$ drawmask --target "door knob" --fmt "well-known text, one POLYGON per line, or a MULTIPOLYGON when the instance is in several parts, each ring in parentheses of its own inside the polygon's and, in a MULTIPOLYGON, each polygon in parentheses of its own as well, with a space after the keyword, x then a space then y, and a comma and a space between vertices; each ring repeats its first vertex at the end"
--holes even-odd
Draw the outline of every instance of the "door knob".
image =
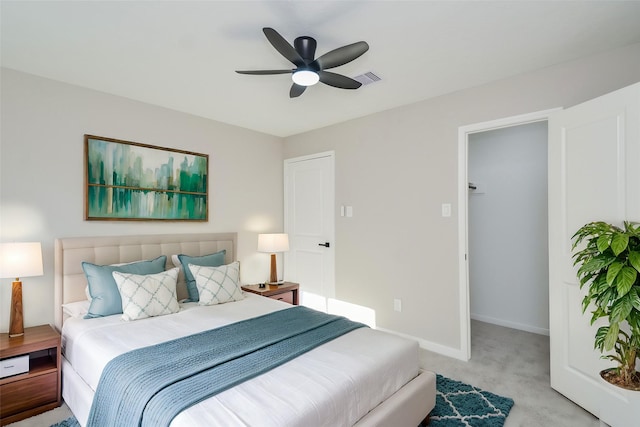
POLYGON ((324 242, 326 243, 320 243, 317 245, 322 246, 329 248, 330 247, 330 243, 328 242, 324 242))

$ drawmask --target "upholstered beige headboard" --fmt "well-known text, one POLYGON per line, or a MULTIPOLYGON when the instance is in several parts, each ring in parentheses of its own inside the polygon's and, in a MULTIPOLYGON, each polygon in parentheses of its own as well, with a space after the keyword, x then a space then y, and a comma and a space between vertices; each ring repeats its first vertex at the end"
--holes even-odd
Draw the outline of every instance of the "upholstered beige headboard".
MULTIPOLYGON (((174 267, 171 259, 172 255, 183 254, 194 256, 209 254, 226 249, 225 263, 236 261, 237 233, 204 233, 202 234, 178 234, 156 235, 79 237, 55 239, 55 326, 60 330, 64 321, 62 304, 86 299, 85 289, 87 282, 81 265, 83 261, 101 265, 105 265, 152 259, 162 255, 167 255, 166 269, 174 267)), ((179 300, 188 296, 182 273, 179 279, 177 292, 179 300)))

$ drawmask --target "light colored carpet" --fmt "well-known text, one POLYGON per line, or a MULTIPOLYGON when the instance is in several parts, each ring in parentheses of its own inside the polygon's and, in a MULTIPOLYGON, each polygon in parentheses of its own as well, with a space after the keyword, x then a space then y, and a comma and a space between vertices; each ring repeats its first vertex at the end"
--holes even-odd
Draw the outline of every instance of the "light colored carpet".
MULTIPOLYGON (((465 382, 497 394, 511 398, 516 402, 503 427, 528 427, 551 426, 574 427, 599 427, 599 420, 549 387, 549 337, 474 321, 472 321, 472 359, 467 363, 424 350, 420 354, 422 367, 459 381, 465 382)), ((12 427, 47 427, 68 418, 72 414, 64 403, 60 408, 10 425, 12 427)))
POLYGON ((425 368, 454 379, 465 382, 500 395, 512 398, 515 404, 506 420, 504 427, 530 427, 551 426, 574 427, 596 427, 601 426, 598 419, 551 388, 549 377, 549 337, 480 322, 472 321, 471 361, 465 362, 443 356, 421 349, 421 365, 425 368))

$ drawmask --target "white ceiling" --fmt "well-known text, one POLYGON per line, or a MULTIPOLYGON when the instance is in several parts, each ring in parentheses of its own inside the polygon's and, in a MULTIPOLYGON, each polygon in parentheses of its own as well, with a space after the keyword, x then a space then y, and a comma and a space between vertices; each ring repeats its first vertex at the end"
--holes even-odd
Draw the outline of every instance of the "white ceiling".
POLYGON ((1 66, 279 136, 287 136, 560 63, 640 41, 640 1, 626 1, 242 1, 1 1, 1 66), (383 80, 354 90, 342 90, 319 84, 309 88, 300 98, 289 99, 290 75, 252 76, 235 74, 236 69, 278 69, 294 67, 269 44, 260 29, 270 25, 292 43, 295 36, 310 35, 319 41, 316 57, 340 46, 362 40, 369 42, 370 50, 357 60, 332 70, 352 77, 371 70, 383 80))

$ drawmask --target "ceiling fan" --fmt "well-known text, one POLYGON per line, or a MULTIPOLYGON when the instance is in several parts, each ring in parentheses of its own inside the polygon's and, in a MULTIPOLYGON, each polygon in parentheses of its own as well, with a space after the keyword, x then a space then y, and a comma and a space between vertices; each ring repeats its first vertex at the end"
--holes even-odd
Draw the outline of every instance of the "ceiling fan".
POLYGON ((292 74, 293 85, 290 90, 290 98, 298 97, 305 91, 306 87, 316 84, 318 81, 333 87, 344 89, 356 89, 360 87, 361 83, 349 77, 331 72, 325 70, 343 65, 354 60, 363 54, 369 49, 369 45, 363 41, 358 42, 338 48, 314 59, 317 43, 315 39, 309 36, 297 37, 294 41, 294 47, 289 43, 273 28, 265 27, 263 31, 268 40, 278 52, 295 65, 296 69, 276 70, 252 70, 236 71, 237 73, 255 75, 292 74))

